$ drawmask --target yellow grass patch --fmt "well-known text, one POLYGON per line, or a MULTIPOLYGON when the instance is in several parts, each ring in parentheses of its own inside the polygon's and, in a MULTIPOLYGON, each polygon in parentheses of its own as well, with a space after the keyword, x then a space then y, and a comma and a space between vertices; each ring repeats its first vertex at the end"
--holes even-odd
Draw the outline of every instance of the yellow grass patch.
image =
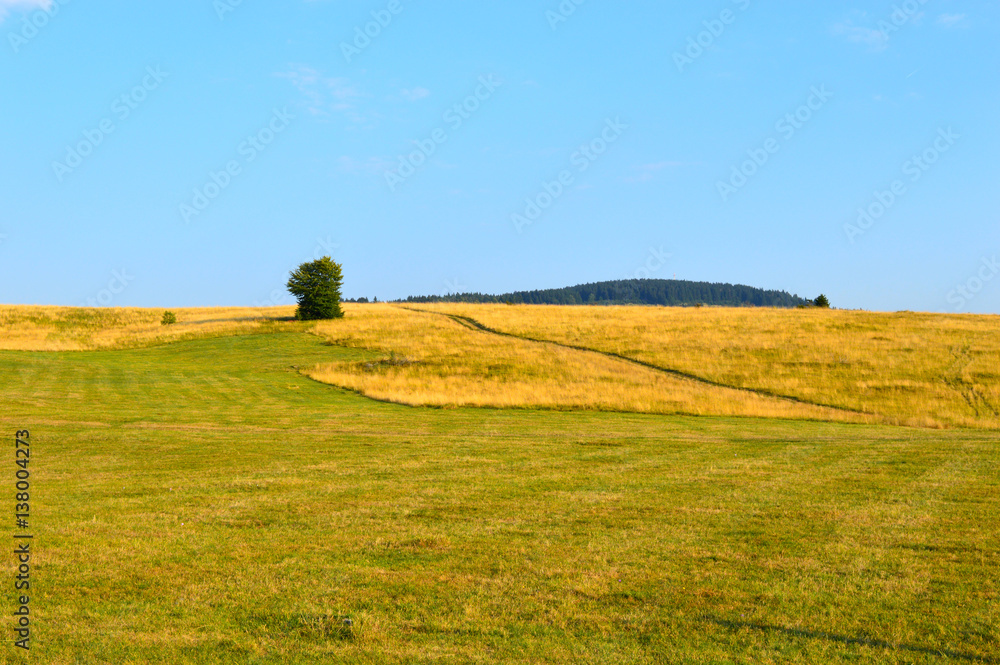
POLYGON ((177 324, 166 326, 160 324, 165 309, 116 308, 79 308, 40 306, 0 306, 0 350, 72 351, 135 347, 206 336, 249 333, 268 325, 267 318, 289 317, 294 314, 294 307, 255 308, 189 308, 172 310, 177 316, 177 324))
POLYGON ((1000 317, 992 316, 857 312, 853 311, 729 308, 578 307, 438 304, 419 306, 424 309, 468 316, 491 328, 527 338, 541 339, 613 353, 727 385, 760 390, 822 404, 879 414, 891 423, 922 426, 964 426, 997 428, 1000 424, 1000 317))
POLYGON ((161 326, 162 309, 100 309, 15 306, 0 306, 0 349, 46 351, 128 348, 195 338, 283 330, 310 330, 340 345, 372 351, 371 361, 329 364, 307 371, 313 378, 361 392, 369 397, 414 405, 574 408, 641 412, 812 418, 925 426, 1000 427, 1000 317, 806 310, 630 307, 574 307, 443 304, 414 306, 347 304, 345 319, 317 324, 283 323, 295 308, 177 308, 177 324, 161 326), (482 332, 449 316, 465 317, 511 337, 482 332), (701 381, 665 373, 654 368, 678 372, 701 381))
POLYGON ((438 314, 418 312, 392 305, 349 306, 345 319, 319 323, 313 330, 338 345, 369 350, 378 353, 370 361, 327 363, 307 372, 314 379, 352 389, 374 398, 413 405, 570 408, 639 412, 827 419, 857 422, 871 420, 856 414, 813 406, 685 379, 602 354, 506 337, 480 331, 438 314))

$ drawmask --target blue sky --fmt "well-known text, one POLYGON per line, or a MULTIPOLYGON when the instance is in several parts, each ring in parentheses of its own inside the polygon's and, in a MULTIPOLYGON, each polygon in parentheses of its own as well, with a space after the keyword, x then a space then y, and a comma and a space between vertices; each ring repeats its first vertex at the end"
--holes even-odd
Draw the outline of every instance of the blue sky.
POLYGON ((297 263, 328 253, 345 266, 345 296, 383 299, 459 291, 503 292, 640 276, 743 283, 812 297, 824 291, 836 306, 865 309, 1000 312, 1000 208, 998 204, 1000 7, 993 1, 811 3, 717 0, 696 3, 575 1, 501 2, 178 0, 168 3, 0 0, 0 198, 0 302, 74 305, 163 306, 291 304, 283 284, 297 263))

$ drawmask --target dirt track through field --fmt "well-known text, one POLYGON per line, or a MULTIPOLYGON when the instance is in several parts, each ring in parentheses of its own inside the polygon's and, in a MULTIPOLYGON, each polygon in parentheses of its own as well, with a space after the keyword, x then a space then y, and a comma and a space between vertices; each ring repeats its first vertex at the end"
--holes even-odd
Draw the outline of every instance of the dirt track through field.
POLYGON ((491 334, 542 344, 550 344, 578 351, 598 353, 607 357, 627 362, 670 375, 677 378, 715 387, 730 389, 790 402, 830 409, 838 412, 855 414, 865 416, 873 416, 877 414, 826 404, 804 400, 796 397, 774 393, 769 391, 725 384, 675 369, 664 367, 618 354, 587 347, 567 344, 556 341, 518 335, 491 328, 470 317, 421 309, 412 307, 401 307, 410 311, 443 316, 467 328, 491 334))

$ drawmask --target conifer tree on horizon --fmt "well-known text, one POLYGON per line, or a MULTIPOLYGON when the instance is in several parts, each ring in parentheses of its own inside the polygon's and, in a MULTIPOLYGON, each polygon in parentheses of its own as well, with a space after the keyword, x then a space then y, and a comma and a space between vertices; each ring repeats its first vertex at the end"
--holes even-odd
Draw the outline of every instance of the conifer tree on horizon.
POLYGON ((288 291, 299 301, 295 317, 300 320, 320 320, 342 318, 344 314, 341 308, 342 266, 332 260, 329 255, 317 260, 301 264, 291 275, 287 285, 288 291))

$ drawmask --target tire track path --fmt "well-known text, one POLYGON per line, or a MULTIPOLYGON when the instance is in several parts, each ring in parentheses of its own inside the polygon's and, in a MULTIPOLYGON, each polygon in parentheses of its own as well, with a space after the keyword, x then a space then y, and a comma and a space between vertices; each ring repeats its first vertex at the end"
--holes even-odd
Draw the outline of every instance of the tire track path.
POLYGON ((679 370, 661 366, 615 353, 588 347, 569 344, 548 339, 535 338, 507 332, 489 327, 470 317, 442 312, 438 312, 411 307, 401 306, 402 309, 422 313, 443 316, 467 328, 491 334, 537 343, 554 345, 578 351, 597 353, 608 357, 637 365, 682 379, 710 386, 734 390, 785 401, 828 409, 839 412, 861 416, 881 418, 880 414, 852 409, 840 406, 805 400, 794 396, 780 394, 765 390, 737 386, 715 381, 679 370))

